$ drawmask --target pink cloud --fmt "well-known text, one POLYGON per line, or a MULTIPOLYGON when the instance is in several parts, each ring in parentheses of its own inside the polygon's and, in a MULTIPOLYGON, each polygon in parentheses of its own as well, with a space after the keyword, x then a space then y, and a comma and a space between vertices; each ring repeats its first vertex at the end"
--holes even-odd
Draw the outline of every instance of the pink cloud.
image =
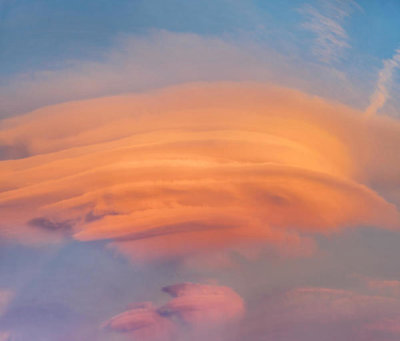
POLYGON ((11 341, 13 340, 12 335, 10 332, 6 331, 0 331, 0 341, 11 341))
POLYGON ((397 317, 385 319, 370 323, 366 325, 366 328, 372 331, 379 332, 381 332, 399 337, 400 335, 400 316, 395 316, 397 317))
POLYGON ((173 298, 166 304, 159 308, 159 312, 164 316, 176 317, 184 322, 194 326, 204 326, 217 325, 235 320, 243 315, 244 311, 244 303, 240 296, 228 287, 209 285, 204 285, 189 283, 184 283, 163 288, 164 291, 170 294, 173 298))
POLYGON ((10 289, 0 288, 0 317, 4 314, 15 295, 14 291, 10 289))
POLYGON ((383 295, 389 295, 396 296, 400 298, 400 281, 394 280, 371 279, 370 279, 369 279, 367 283, 368 286, 371 290, 383 295))
POLYGON ((135 339, 146 340, 174 340, 181 339, 183 336, 195 338, 205 335, 210 336, 215 331, 228 324, 240 319, 244 313, 244 303, 240 296, 228 287, 223 286, 187 283, 182 283, 163 288, 163 291, 171 295, 173 298, 157 309, 149 302, 130 305, 131 309, 116 316, 103 324, 103 328, 110 331, 126 333, 135 339))
POLYGON ((145 302, 132 305, 130 310, 124 312, 114 317, 105 323, 103 324, 103 328, 110 331, 125 333, 132 336, 133 339, 148 340, 172 340, 174 332, 174 327, 171 322, 160 315, 150 302, 145 302))

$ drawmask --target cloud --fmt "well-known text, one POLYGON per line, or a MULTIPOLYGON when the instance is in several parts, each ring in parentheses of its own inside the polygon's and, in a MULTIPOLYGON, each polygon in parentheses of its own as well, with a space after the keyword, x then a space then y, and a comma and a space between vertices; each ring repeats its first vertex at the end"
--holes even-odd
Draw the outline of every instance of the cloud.
POLYGON ((391 84, 393 75, 396 69, 400 67, 400 49, 397 49, 394 54, 392 58, 384 61, 383 63, 383 67, 379 73, 377 82, 375 90, 370 99, 370 104, 366 109, 364 114, 368 117, 378 114, 376 113, 384 106, 386 102, 390 97, 389 88, 391 84))
POLYGON ((389 294, 400 297, 400 281, 394 280, 386 280, 371 279, 368 283, 369 288, 385 294, 389 294))
MULTIPOLYGON (((9 289, 2 288, 1 290, 0 288, 0 318, 4 318, 3 317, 6 313, 9 306, 15 295, 14 291, 13 291, 9 289)), ((1 319, 0 321, 0 341, 11 341, 13 340, 11 331, 5 330, 1 324, 1 319)))
POLYGON ((10 303, 14 297, 14 293, 12 290, 3 288, 1 289, 0 290, 0 316, 2 316, 6 311, 10 303))
POLYGON ((259 301, 258 308, 254 308, 248 315, 239 328, 237 340, 249 339, 278 340, 297 340, 301 341, 318 340, 364 340, 396 340, 397 331, 390 329, 390 321, 398 316, 400 305, 400 299, 382 296, 360 294, 358 292, 321 287, 307 287, 305 288, 298 288, 276 294, 259 301))
POLYGON ((321 5, 319 9, 307 4, 301 8, 300 12, 306 16, 308 20, 302 26, 313 33, 316 37, 313 52, 319 60, 328 63, 339 60, 343 50, 350 47, 348 40, 348 36, 343 26, 344 21, 351 13, 358 6, 355 1, 349 0, 336 0, 332 1, 320 1, 321 5))
POLYGON ((391 296, 400 298, 400 281, 396 280, 385 279, 379 278, 374 278, 358 275, 357 274, 353 276, 358 279, 363 286, 368 289, 368 292, 378 295, 391 296))
POLYGON ((366 225, 387 228, 399 228, 397 208, 368 186, 379 188, 381 194, 398 186, 399 156, 391 146, 398 145, 400 125, 396 121, 385 118, 365 119, 360 112, 336 103, 331 103, 293 90, 254 83, 217 83, 184 85, 144 94, 134 94, 67 103, 43 108, 28 115, 1 121, 0 143, 8 146, 23 145, 30 157, 2 161, 0 187, 0 233, 6 238, 28 243, 52 242, 69 236, 81 241, 105 240, 135 261, 164 259, 228 249, 270 244, 278 249, 312 251, 312 240, 302 234, 331 233, 346 228, 366 225))
MULTIPOLYGON (((155 308, 149 303, 140 305, 135 309, 125 312, 110 320, 129 325, 128 320, 137 321, 136 314, 140 315, 140 309, 150 309, 153 315, 156 310, 165 320, 169 320, 174 327, 173 334, 165 334, 163 340, 167 340, 166 335, 173 335, 174 340, 205 339, 201 331, 213 329, 218 324, 228 326, 217 333, 207 335, 210 340, 286 340, 308 341, 313 340, 373 341, 378 340, 397 340, 399 333, 398 323, 399 319, 400 297, 376 293, 373 288, 368 294, 357 291, 324 287, 300 287, 286 290, 281 289, 247 303, 245 313, 242 299, 229 287, 188 283, 181 283, 163 289, 173 297, 159 309, 155 308), (225 315, 225 321, 219 319, 225 315)), ((135 330, 130 336, 135 339, 135 330)))
POLYGON ((158 314, 158 313, 151 303, 145 302, 146 303, 135 304, 131 309, 116 316, 103 324, 103 328, 110 331, 126 333, 132 335, 132 339, 149 340, 171 340, 175 332, 172 322, 158 314))
POLYGON ((367 325, 367 329, 368 329, 373 332, 382 333, 389 335, 395 338, 398 338, 400 334, 400 316, 395 316, 397 317, 379 320, 375 322, 368 324, 367 325))
MULTIPOLYGON (((155 30, 146 35, 126 35, 118 37, 111 48, 99 54, 97 60, 73 60, 60 63, 59 68, 37 70, 16 75, 8 79, 4 79, 0 88, 0 117, 10 116, 30 111, 43 106, 67 101, 142 91, 187 82, 210 81, 271 81, 279 84, 316 92, 327 97, 359 102, 360 93, 349 81, 343 73, 323 65, 319 65, 279 53, 271 48, 250 39, 231 39, 187 33, 179 33, 160 30, 155 30), (310 74, 317 75, 310 78, 310 74)), ((0 150, 0 158, 8 155, 13 158, 24 156, 27 152, 23 145, 3 146, 0 150)))
POLYGON ((213 285, 204 285, 189 283, 184 283, 163 288, 163 290, 173 297, 170 301, 159 309, 160 315, 171 317, 175 317, 187 324, 199 327, 204 326, 217 325, 229 322, 242 316, 244 312, 244 304, 242 299, 230 287, 221 287, 213 285))
POLYGON ((12 334, 10 332, 4 331, 0 331, 0 341, 12 341, 12 334))
POLYGON ((148 340, 179 340, 184 336, 198 337, 201 334, 206 331, 209 336, 211 331, 238 319, 244 314, 244 305, 242 299, 231 288, 223 286, 188 283, 182 283, 163 288, 163 291, 168 293, 173 297, 169 302, 157 309, 149 302, 131 304, 131 309, 116 316, 103 324, 103 328, 110 331, 128 333, 133 339, 148 340))

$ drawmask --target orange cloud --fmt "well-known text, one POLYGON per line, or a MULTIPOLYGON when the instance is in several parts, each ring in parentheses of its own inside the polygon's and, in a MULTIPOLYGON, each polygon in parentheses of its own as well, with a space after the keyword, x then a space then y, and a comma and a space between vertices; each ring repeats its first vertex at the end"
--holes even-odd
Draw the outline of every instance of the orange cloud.
POLYGON ((348 227, 366 225, 388 228, 398 228, 399 216, 396 207, 372 189, 377 188, 395 202, 396 198, 393 192, 400 169, 400 157, 393 147, 400 144, 400 123, 377 116, 367 120, 360 112, 295 91, 266 85, 241 83, 217 83, 186 85, 146 94, 120 96, 68 103, 43 108, 22 117, 4 120, 0 124, 0 145, 8 152, 5 160, 0 163, 0 232, 4 237, 39 242, 55 240, 68 236, 82 241, 109 240, 111 245, 134 259, 157 259, 258 244, 269 243, 279 248, 302 249, 301 244, 312 245, 301 233, 329 233, 348 227), (24 150, 24 159, 15 151, 24 150))

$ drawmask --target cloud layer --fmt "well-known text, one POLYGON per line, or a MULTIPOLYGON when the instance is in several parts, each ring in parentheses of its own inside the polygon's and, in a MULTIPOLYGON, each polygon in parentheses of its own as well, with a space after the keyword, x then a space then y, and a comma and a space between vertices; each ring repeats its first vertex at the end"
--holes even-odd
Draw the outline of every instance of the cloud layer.
POLYGON ((371 188, 378 189, 384 196, 398 186, 399 157, 394 148, 400 141, 400 124, 384 117, 366 121, 361 113, 341 105, 324 101, 293 90, 258 84, 215 83, 186 85, 146 94, 119 96, 67 103, 43 108, 25 116, 1 121, 0 138, 4 158, 0 165, 1 178, 0 185, 0 233, 6 238, 15 238, 23 242, 45 242, 70 237, 83 241, 107 240, 120 251, 136 260, 172 257, 227 248, 269 243, 281 249, 312 251, 311 241, 302 237, 303 233, 330 233, 347 227, 364 225, 398 229, 398 213, 396 208, 371 188))

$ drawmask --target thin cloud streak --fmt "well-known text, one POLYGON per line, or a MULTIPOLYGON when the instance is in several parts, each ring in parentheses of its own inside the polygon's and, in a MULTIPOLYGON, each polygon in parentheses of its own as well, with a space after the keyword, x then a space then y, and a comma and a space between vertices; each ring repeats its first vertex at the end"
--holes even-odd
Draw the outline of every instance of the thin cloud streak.
POLYGON ((315 34, 315 41, 313 49, 314 55, 321 61, 325 63, 329 63, 337 61, 341 58, 343 50, 350 47, 348 42, 349 38, 343 26, 345 19, 350 15, 354 8, 359 8, 356 2, 351 0, 347 1, 336 0, 334 1, 321 1, 321 8, 318 9, 310 5, 305 5, 299 11, 309 19, 301 26, 315 34))
POLYGON ((370 117, 376 115, 378 112, 385 104, 390 97, 390 93, 389 89, 392 81, 393 76, 395 72, 400 66, 400 49, 397 49, 394 54, 392 58, 384 61, 383 63, 383 67, 379 73, 378 79, 375 90, 370 99, 370 103, 365 112, 365 116, 370 117))

